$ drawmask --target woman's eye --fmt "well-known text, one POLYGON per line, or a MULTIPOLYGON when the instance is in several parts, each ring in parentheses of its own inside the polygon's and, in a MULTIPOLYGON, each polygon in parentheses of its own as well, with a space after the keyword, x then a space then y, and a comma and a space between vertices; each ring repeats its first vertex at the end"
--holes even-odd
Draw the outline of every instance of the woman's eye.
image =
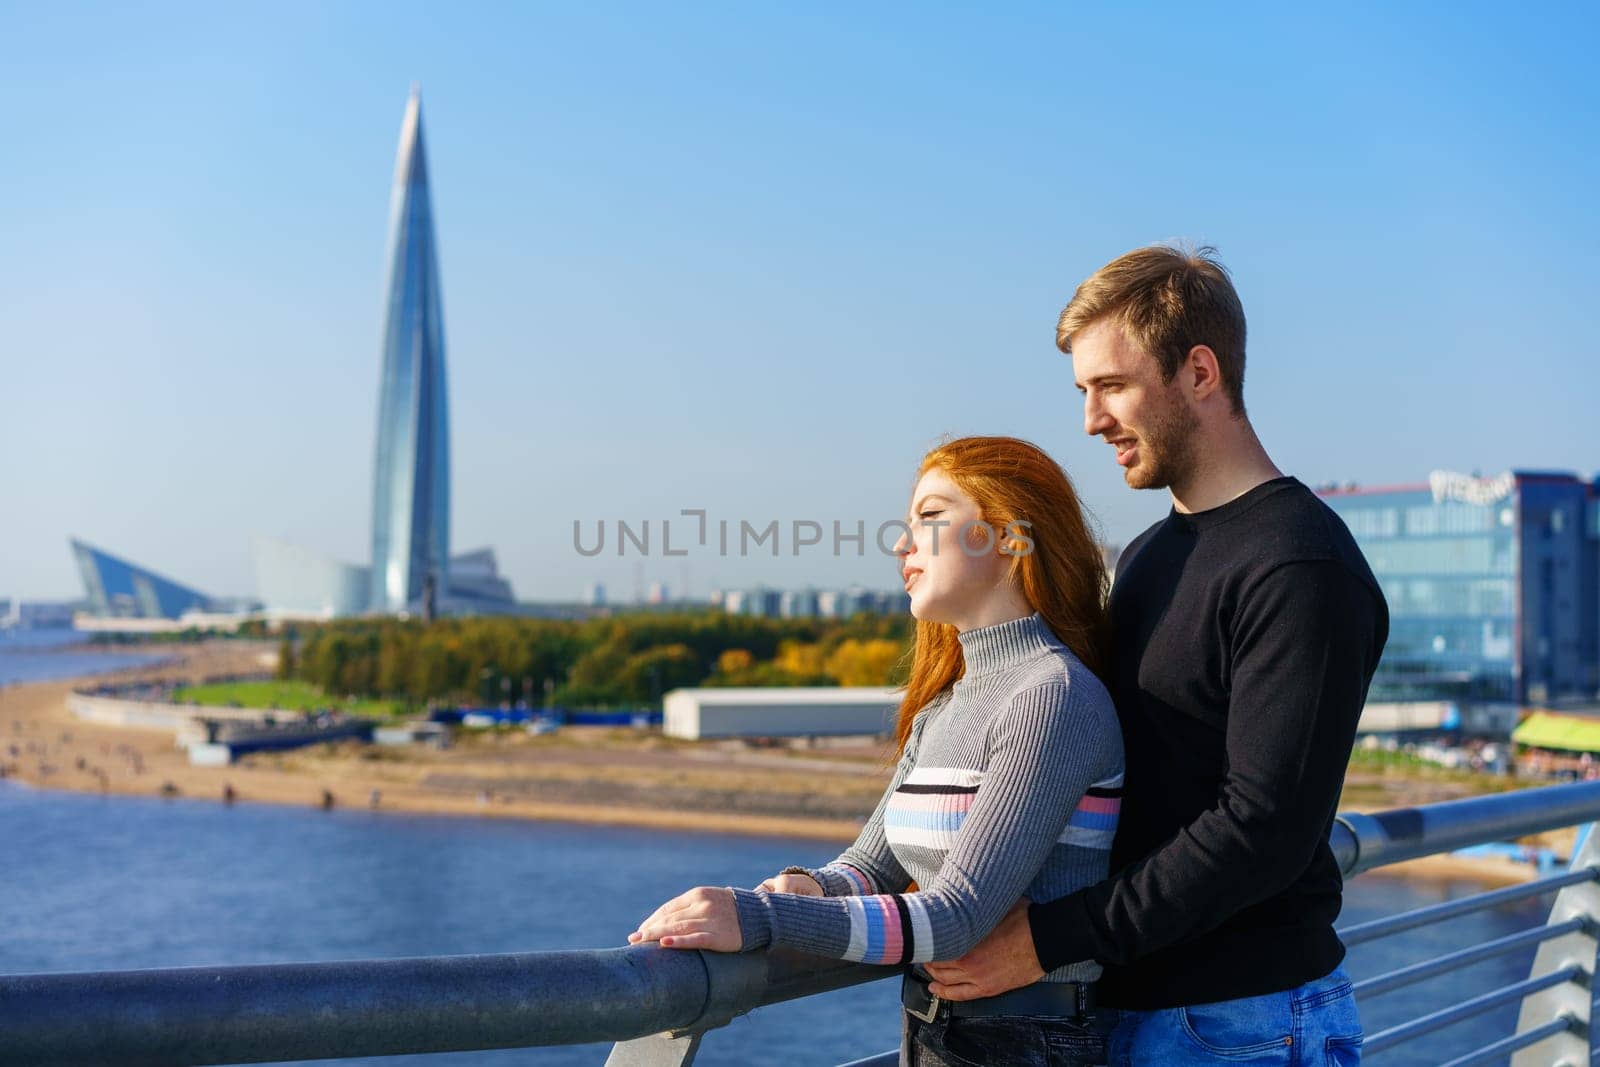
POLYGON ((926 510, 919 513, 919 518, 925 520, 933 518, 943 513, 942 510, 936 509, 932 510, 926 510))

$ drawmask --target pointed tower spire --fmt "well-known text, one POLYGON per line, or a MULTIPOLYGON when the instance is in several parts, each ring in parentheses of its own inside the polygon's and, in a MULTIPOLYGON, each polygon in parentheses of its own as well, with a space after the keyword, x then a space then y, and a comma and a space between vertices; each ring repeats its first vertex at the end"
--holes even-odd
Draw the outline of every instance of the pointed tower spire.
POLYGON ((403 117, 391 199, 388 254, 389 265, 383 343, 374 488, 371 606, 374 611, 393 612, 417 609, 429 587, 442 600, 448 589, 450 475, 444 332, 434 230, 422 124, 420 87, 413 84, 403 117))

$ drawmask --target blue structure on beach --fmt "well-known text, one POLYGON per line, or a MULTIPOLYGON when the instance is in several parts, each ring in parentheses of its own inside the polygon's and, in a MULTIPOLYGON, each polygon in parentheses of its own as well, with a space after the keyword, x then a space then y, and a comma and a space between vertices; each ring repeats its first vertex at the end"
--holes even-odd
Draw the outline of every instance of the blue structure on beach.
POLYGON ((212 597, 76 539, 70 539, 70 546, 84 584, 91 614, 102 617, 179 619, 185 612, 213 610, 212 597))
POLYGON ((388 279, 373 504, 371 611, 403 612, 422 603, 426 595, 440 601, 447 595, 450 497, 449 446, 444 335, 436 246, 425 151, 419 90, 413 88, 404 115, 391 200, 388 279))

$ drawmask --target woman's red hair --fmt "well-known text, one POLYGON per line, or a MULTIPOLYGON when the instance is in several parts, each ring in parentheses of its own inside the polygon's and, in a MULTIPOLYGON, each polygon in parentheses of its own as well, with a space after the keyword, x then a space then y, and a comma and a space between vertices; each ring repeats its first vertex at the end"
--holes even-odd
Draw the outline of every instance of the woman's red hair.
MULTIPOLYGON (((1109 585, 1101 550, 1088 525, 1073 484, 1060 465, 1037 446, 1017 438, 984 436, 954 439, 927 452, 918 470, 918 478, 931 469, 939 469, 977 504, 981 518, 995 530, 1000 545, 1010 547, 1011 577, 1032 609, 1039 613, 1052 633, 1102 679, 1109 664, 1109 624, 1105 608, 1109 585), (1031 549, 1013 536, 1012 523, 1026 524, 1020 529, 1032 542, 1031 549)), ((953 624, 917 621, 910 675, 898 713, 896 739, 903 752, 917 714, 964 675, 964 659, 953 624)))

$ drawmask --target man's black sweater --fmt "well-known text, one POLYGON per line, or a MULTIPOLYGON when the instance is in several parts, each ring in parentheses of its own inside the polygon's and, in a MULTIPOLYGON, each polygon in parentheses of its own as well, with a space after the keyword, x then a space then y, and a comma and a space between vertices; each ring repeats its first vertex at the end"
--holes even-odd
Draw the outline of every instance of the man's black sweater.
POLYGON ((1091 957, 1107 966, 1100 988, 1102 1002, 1123 1008, 1152 1009, 1219 1001, 1289 989, 1329 973, 1345 954, 1332 926, 1341 906, 1342 877, 1327 842, 1362 705, 1388 633, 1387 605, 1369 568, 1343 522, 1297 479, 1280 477, 1208 512, 1170 515, 1138 537, 1122 555, 1111 597, 1115 663, 1109 683, 1122 726, 1126 758, 1125 796, 1112 857, 1111 879, 1029 911, 1035 947, 1044 970, 1091 957))

